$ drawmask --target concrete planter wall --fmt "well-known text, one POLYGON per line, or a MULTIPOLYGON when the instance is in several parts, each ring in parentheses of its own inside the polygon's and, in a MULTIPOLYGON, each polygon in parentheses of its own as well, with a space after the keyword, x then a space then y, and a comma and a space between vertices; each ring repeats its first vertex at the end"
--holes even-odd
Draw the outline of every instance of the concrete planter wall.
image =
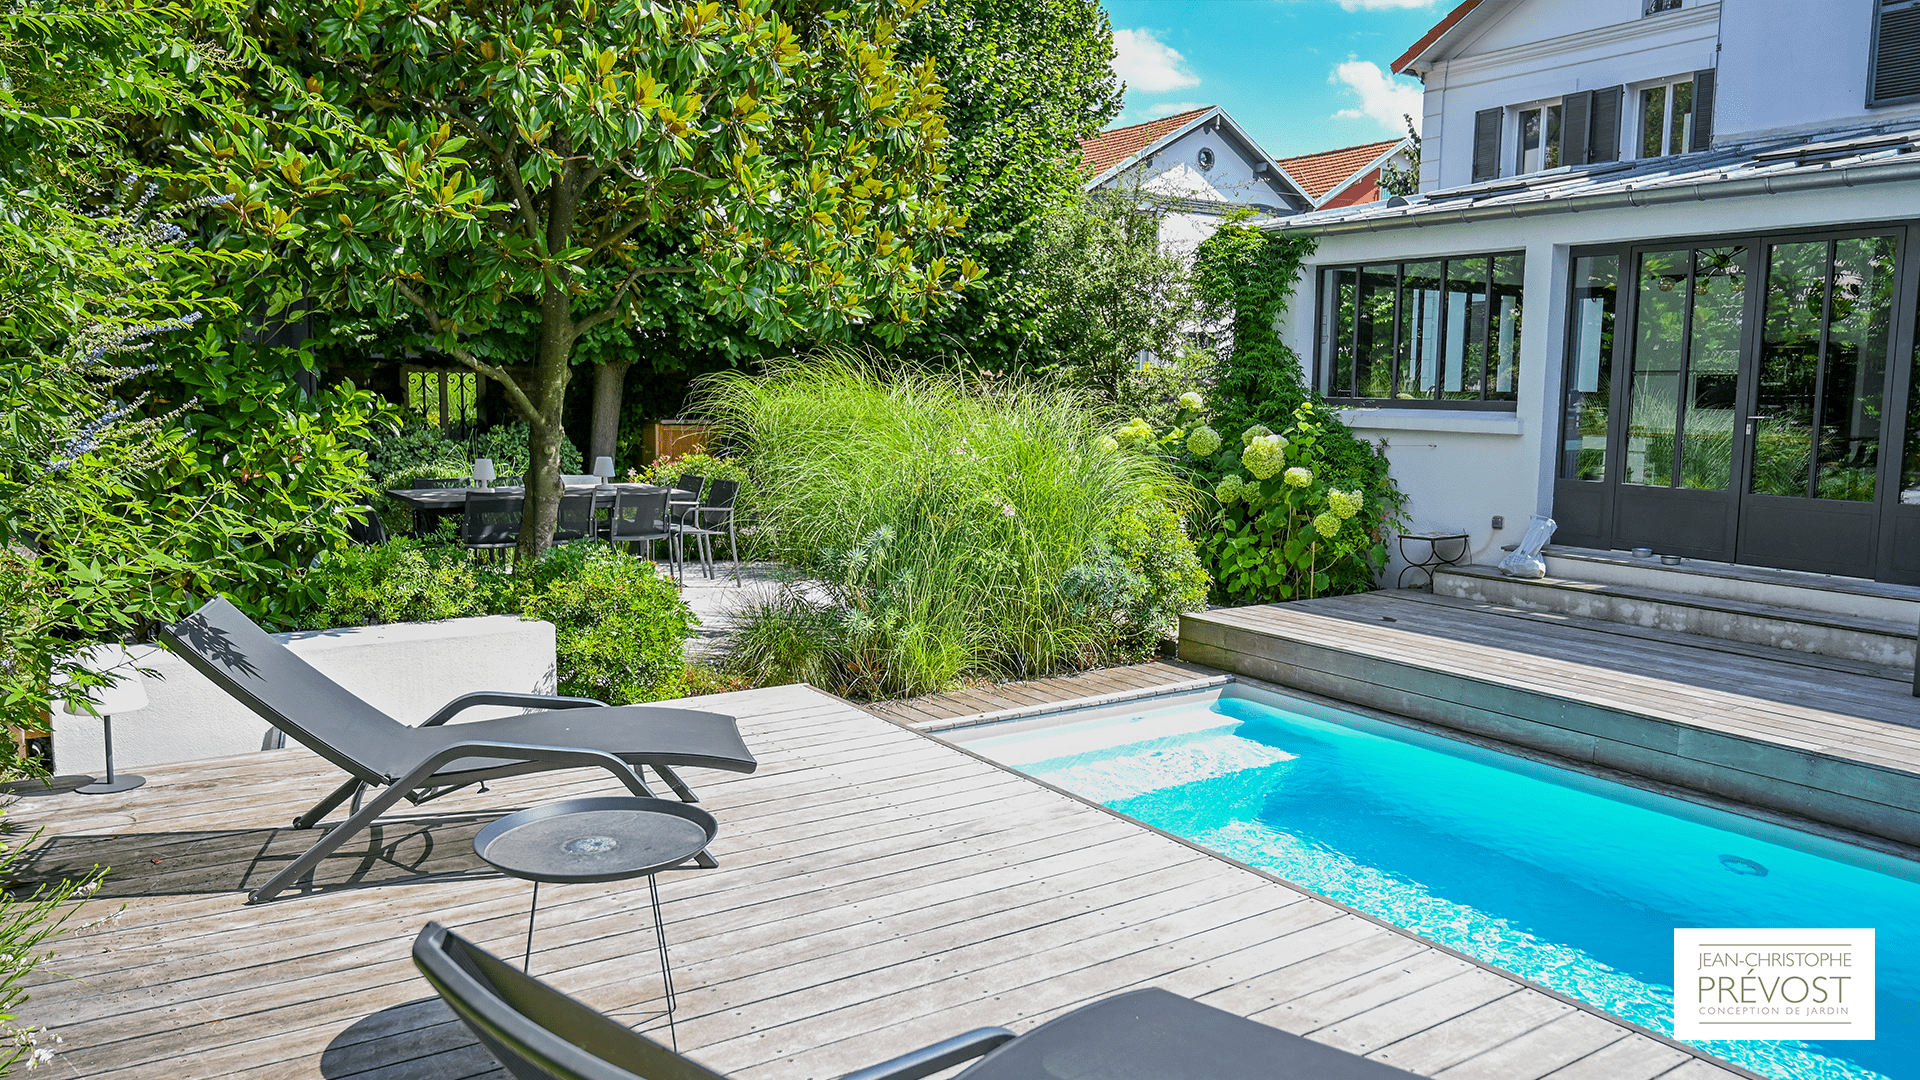
MULTIPOLYGON (((417 724, 454 697, 479 690, 552 693, 555 685, 556 631, 551 623, 501 615, 450 620, 279 634, 273 635, 324 674, 402 723, 417 724)), ((262 750, 270 726, 171 653, 152 645, 132 649, 139 665, 158 674, 145 680, 150 707, 114 719, 115 771, 136 771, 144 765, 193 760, 262 750)), ((103 725, 99 719, 56 714, 54 721, 54 763, 56 774, 99 774, 104 770, 103 725)), ((512 708, 478 707, 461 714, 455 723, 519 712, 512 708)))

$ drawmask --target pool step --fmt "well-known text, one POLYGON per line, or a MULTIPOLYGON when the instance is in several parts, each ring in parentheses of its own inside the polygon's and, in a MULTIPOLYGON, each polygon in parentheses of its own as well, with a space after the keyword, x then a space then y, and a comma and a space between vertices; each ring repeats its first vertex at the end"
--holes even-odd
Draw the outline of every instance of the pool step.
POLYGON ((1784 580, 1713 574, 1689 569, 1634 565, 1617 560, 1554 553, 1548 558, 1549 576, 1531 580, 1510 578, 1489 565, 1440 568, 1433 577, 1432 592, 1438 595, 1715 638, 1912 670, 1915 661, 1916 634, 1920 632, 1920 591, 1893 585, 1864 593, 1784 580))
POLYGON ((1182 617, 1180 658, 1405 717, 1907 845, 1920 846, 1920 709, 1903 668, 1409 590, 1210 611, 1182 617))

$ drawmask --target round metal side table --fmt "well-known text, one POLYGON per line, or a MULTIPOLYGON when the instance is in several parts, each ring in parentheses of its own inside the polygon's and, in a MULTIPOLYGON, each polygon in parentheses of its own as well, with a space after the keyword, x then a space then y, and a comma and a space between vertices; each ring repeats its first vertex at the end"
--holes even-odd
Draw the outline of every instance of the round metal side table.
POLYGON ((534 883, 523 971, 529 965, 540 883, 607 882, 645 876, 648 880, 671 1037, 677 1050, 677 1033, 673 1030, 674 995, 656 873, 684 862, 706 849, 718 832, 718 821, 703 809, 678 801, 628 796, 578 798, 531 808, 500 818, 480 831, 473 842, 478 856, 504 873, 534 883))
POLYGON ((1469 550, 1470 540, 1469 534, 1429 532, 1398 534, 1400 553, 1407 564, 1400 573, 1396 582, 1396 587, 1405 588, 1405 578, 1409 572, 1418 571, 1425 573, 1430 587, 1433 577, 1433 571, 1443 566, 1455 565, 1465 558, 1469 550), (1424 557, 1417 561, 1408 550, 1408 541, 1424 542, 1427 546, 1424 557), (1442 545, 1457 543, 1460 549, 1449 557, 1443 552, 1442 545))

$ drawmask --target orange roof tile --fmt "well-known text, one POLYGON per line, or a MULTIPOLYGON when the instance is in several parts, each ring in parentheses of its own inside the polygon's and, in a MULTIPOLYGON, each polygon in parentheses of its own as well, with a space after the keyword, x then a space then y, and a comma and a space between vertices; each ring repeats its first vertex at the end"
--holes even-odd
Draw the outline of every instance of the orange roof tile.
POLYGON ((1139 124, 1106 130, 1081 142, 1084 166, 1091 176, 1097 176, 1185 126, 1213 106, 1205 107, 1139 124))
POLYGON ((1393 139, 1279 160, 1280 166, 1297 181, 1316 202, 1397 145, 1401 140, 1393 139))
POLYGON ((1408 66, 1421 53, 1440 38, 1470 12, 1481 4, 1481 0, 1464 0, 1393 63, 1390 69, 1397 74, 1405 74, 1408 66))

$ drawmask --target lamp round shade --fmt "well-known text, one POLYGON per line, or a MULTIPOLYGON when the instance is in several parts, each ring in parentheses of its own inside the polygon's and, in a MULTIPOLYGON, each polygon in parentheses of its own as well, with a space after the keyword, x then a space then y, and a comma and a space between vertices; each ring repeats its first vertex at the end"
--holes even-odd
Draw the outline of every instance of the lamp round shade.
POLYGON ((472 464, 472 476, 475 480, 484 481, 491 481, 497 478, 494 462, 487 458, 477 458, 472 464))
POLYGON ((609 478, 615 475, 615 469, 611 457, 605 456, 599 456, 594 460, 593 472, 597 477, 609 478))

